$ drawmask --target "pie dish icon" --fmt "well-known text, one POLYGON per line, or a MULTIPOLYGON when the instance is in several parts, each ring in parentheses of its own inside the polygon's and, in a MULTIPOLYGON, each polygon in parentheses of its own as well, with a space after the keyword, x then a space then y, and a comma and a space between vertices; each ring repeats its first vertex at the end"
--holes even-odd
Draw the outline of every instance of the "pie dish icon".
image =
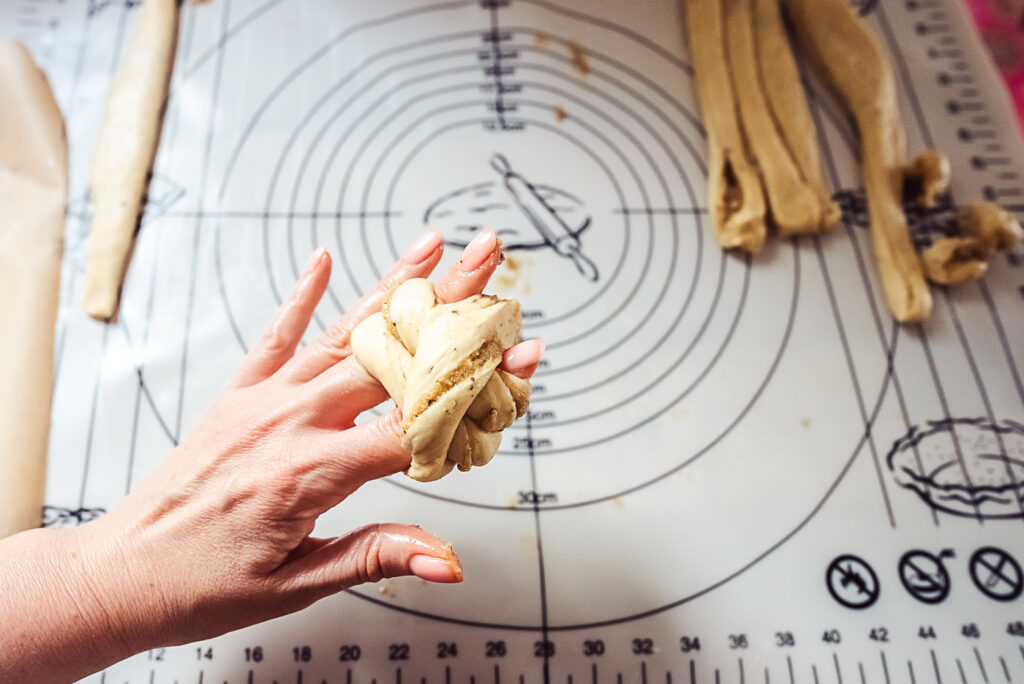
POLYGON ((983 418, 970 419, 952 418, 912 427, 908 433, 896 441, 887 456, 887 464, 898 484, 918 494, 924 502, 935 509, 962 516, 1000 519, 1024 517, 1024 425, 1010 420, 994 423, 983 418))

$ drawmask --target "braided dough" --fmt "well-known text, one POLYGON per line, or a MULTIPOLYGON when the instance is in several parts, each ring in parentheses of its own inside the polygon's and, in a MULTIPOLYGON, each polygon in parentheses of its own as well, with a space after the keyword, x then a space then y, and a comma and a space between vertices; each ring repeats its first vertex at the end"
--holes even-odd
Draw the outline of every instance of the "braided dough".
POLYGON ((501 431, 525 413, 528 405, 529 383, 498 368, 504 351, 519 339, 521 320, 518 302, 480 294, 452 304, 439 304, 429 281, 415 278, 397 287, 384 300, 381 311, 362 322, 351 335, 351 346, 356 359, 383 384, 403 414, 404 445, 413 455, 407 474, 420 482, 442 478, 456 466, 463 471, 488 463, 499 448, 501 431))

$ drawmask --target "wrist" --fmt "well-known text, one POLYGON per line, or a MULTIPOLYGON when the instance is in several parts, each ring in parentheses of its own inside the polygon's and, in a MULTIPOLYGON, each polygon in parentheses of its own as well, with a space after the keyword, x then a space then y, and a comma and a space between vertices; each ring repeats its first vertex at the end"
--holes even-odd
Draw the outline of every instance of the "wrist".
POLYGON ((31 530, 0 541, 0 624, 4 625, 0 638, 0 671, 13 676, 12 681, 71 681, 97 671, 154 644, 157 636, 146 631, 138 605, 131 611, 131 582, 118 565, 110 544, 95 544, 92 529, 88 525, 74 529, 43 529, 31 530))
POLYGON ((89 616, 96 634, 101 635, 110 643, 114 662, 147 649, 164 645, 166 621, 162 619, 155 579, 148 570, 141 552, 133 552, 112 524, 109 515, 70 531, 75 534, 68 547, 75 549, 66 566, 72 569, 69 579, 75 599, 89 616))

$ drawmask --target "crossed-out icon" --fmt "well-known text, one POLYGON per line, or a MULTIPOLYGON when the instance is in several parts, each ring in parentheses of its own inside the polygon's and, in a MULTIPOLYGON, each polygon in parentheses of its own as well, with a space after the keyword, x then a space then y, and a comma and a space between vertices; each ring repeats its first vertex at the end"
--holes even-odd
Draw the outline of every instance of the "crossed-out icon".
POLYGON ((835 600, 845 607, 853 609, 864 609, 875 603, 880 593, 880 587, 877 575, 868 563, 853 554, 844 554, 834 559, 826 571, 826 585, 829 592, 835 600))
POLYGON ((906 553, 900 559, 898 568, 900 579, 904 587, 913 597, 922 602, 931 604, 940 603, 948 597, 950 590, 950 577, 943 560, 954 556, 953 550, 945 549, 937 555, 921 550, 913 550, 906 553))
POLYGON ((978 549, 971 557, 969 563, 969 571, 972 579, 981 592, 993 599, 1001 601, 1010 601, 1019 597, 1024 589, 1024 575, 1018 562, 1005 551, 997 547, 987 546, 978 549))
MULTIPOLYGON (((945 565, 946 560, 955 557, 953 550, 945 549, 935 554, 917 548, 903 554, 898 564, 898 575, 903 586, 914 598, 924 603, 933 604, 941 603, 950 595, 951 577, 945 565)), ((979 590, 988 597, 1000 601, 1011 601, 1024 594, 1024 569, 1006 550, 992 546, 978 548, 971 556, 968 565, 970 577, 979 590)), ((867 608, 876 602, 880 594, 880 581, 868 562, 852 554, 843 554, 833 560, 826 571, 826 585, 833 598, 844 607, 858 610, 867 608)))

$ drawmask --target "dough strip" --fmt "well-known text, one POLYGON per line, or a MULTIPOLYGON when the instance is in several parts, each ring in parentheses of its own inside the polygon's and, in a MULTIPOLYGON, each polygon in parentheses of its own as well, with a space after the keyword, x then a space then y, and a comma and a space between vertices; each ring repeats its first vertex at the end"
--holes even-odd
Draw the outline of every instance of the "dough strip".
POLYGON ((144 205, 151 170, 156 154, 177 43, 179 9, 178 0, 143 0, 132 41, 125 52, 109 95, 97 142, 90 178, 90 188, 94 207, 84 288, 83 308, 92 318, 108 322, 116 318, 121 290, 144 205))

